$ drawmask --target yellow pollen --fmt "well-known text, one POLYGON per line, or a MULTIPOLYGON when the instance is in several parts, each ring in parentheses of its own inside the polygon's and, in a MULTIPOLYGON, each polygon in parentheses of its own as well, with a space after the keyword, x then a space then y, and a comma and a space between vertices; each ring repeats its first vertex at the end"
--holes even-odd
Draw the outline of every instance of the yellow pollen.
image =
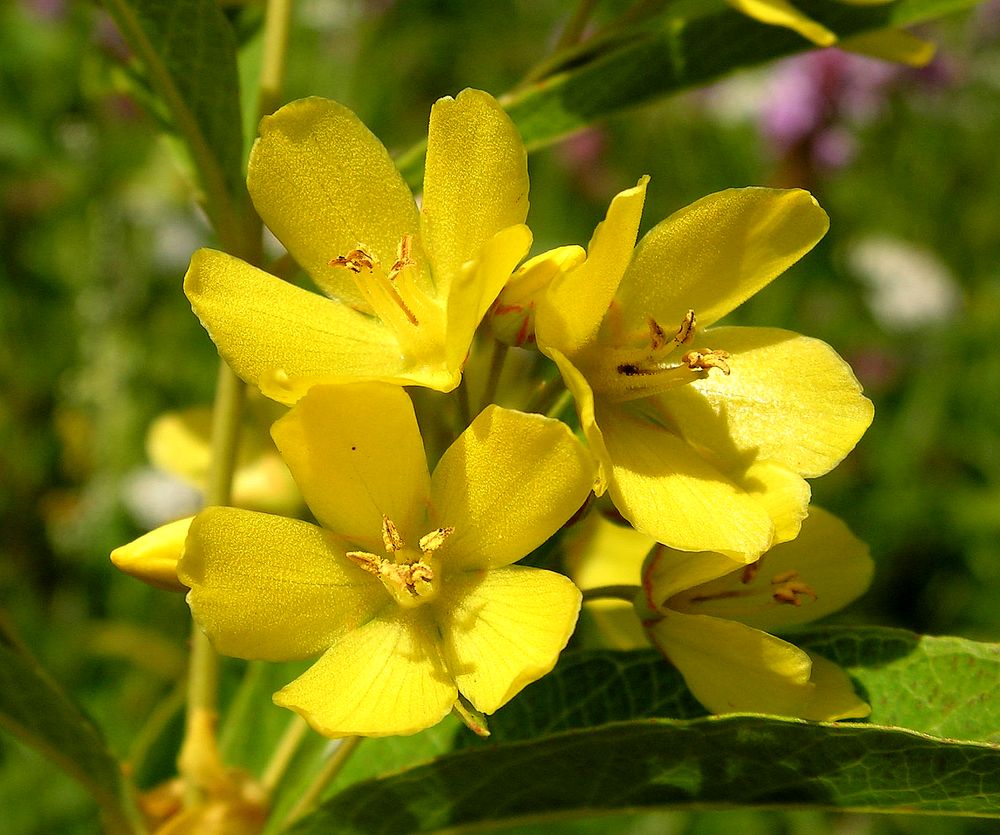
POLYGON ((375 263, 370 255, 363 249, 359 247, 351 251, 345 256, 339 256, 333 259, 329 262, 329 266, 344 267, 356 274, 361 272, 363 268, 371 271, 374 269, 375 263))
POLYGON ((355 283, 366 300, 382 319, 392 318, 391 307, 393 306, 403 313, 409 323, 414 326, 420 325, 418 319, 395 285, 395 280, 406 267, 415 266, 416 262, 411 258, 412 246, 412 235, 406 233, 401 240, 397 252, 397 259, 387 275, 383 269, 379 269, 379 262, 360 245, 345 256, 338 256, 329 262, 329 266, 345 268, 357 277, 364 269, 368 274, 366 281, 355 277, 355 283), (386 307, 385 301, 390 303, 390 309, 386 307))
POLYGON ((772 597, 776 602, 793 605, 797 607, 801 605, 801 597, 808 597, 814 601, 818 600, 815 592, 809 585, 799 578, 798 571, 786 571, 771 578, 772 592, 772 597))
POLYGON ((411 258, 412 244, 412 236, 408 233, 403 235, 397 251, 397 259, 390 269, 389 274, 390 280, 394 280, 397 275, 405 268, 409 266, 416 266, 416 262, 411 258))
POLYGON ((387 516, 382 515, 382 539, 387 553, 393 554, 403 549, 404 544, 398 530, 392 521, 387 516))
POLYGON ((419 547, 423 555, 430 555, 441 547, 445 541, 454 531, 454 527, 447 527, 434 530, 419 539, 419 547))
POLYGON ((419 539, 420 554, 406 548, 403 538, 399 530, 389 517, 383 514, 381 531, 386 557, 363 551, 346 552, 346 557, 363 570, 377 577, 400 605, 409 608, 422 604, 436 595, 439 579, 436 558, 434 554, 454 531, 453 527, 437 528, 419 539))
POLYGON ((732 372, 726 360, 731 356, 728 352, 720 350, 705 349, 701 351, 694 350, 687 352, 681 359, 690 369, 698 371, 707 371, 711 368, 719 368, 727 377, 732 372))

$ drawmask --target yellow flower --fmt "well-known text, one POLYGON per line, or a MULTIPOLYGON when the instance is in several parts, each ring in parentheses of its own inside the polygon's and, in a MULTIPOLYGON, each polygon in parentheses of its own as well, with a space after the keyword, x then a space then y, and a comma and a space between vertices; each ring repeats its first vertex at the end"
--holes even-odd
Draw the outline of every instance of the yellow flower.
MULTIPOLYGON (((797 540, 775 546, 755 564, 740 567, 721 554, 681 552, 657 545, 654 540, 593 514, 586 522, 588 529, 571 551, 570 574, 582 589, 632 584, 642 575, 644 593, 637 605, 644 610, 642 624, 648 637, 679 670, 694 695, 712 712, 760 712, 818 720, 831 720, 868 715, 868 706, 857 697, 845 673, 830 661, 805 652, 767 633, 819 619, 851 602, 869 587, 873 566, 866 547, 837 518, 813 506, 797 540), (643 562, 651 548, 656 548, 642 573, 643 562)), ((586 603, 608 646, 629 649, 642 646, 640 621, 633 606, 621 600, 599 599, 586 603)))
POLYGON ((580 604, 579 591, 564 575, 511 564, 542 544, 580 507, 591 487, 593 464, 586 451, 562 422, 495 407, 488 407, 450 447, 430 476, 412 406, 402 389, 378 384, 315 387, 272 429, 276 442, 321 527, 304 522, 229 508, 208 508, 194 519, 177 575, 191 588, 188 600, 195 618, 221 653, 250 659, 285 660, 324 653, 308 671, 274 695, 276 703, 299 712, 318 732, 330 736, 411 734, 439 722, 461 696, 479 712, 490 714, 551 669, 574 628, 580 604))
MULTIPOLYGON (((840 40, 836 34, 821 23, 801 12, 786 0, 727 0, 728 4, 738 11, 764 24, 780 26, 790 29, 816 44, 825 47, 836 45, 841 48, 878 58, 918 67, 926 65, 934 56, 935 46, 899 29, 884 29, 840 40)), ((856 6, 871 6, 884 5, 894 0, 838 0, 838 2, 856 6)))
POLYGON ((574 398, 583 429, 600 466, 595 491, 608 490, 619 511, 635 528, 678 550, 711 550, 750 563, 775 542, 793 539, 806 512, 810 490, 804 478, 825 474, 851 450, 872 420, 873 410, 849 367, 826 343, 773 328, 721 327, 703 331, 793 264, 826 233, 828 217, 806 191, 751 188, 724 191, 705 197, 654 227, 632 252, 645 194, 646 178, 614 198, 605 221, 595 231, 584 263, 554 279, 536 314, 537 346, 555 361, 574 398))
POLYGON ((177 567, 193 517, 187 517, 161 526, 114 550, 110 556, 112 562, 119 570, 155 587, 169 591, 186 591, 187 587, 177 577, 177 567))
POLYGON ((330 298, 299 289, 224 253, 203 249, 194 254, 185 282, 185 292, 220 352, 238 374, 273 399, 291 405, 316 383, 376 380, 448 391, 457 386, 475 329, 506 280, 531 245, 526 226, 528 184, 525 149, 512 123, 490 95, 467 89, 456 97, 438 100, 431 112, 421 211, 385 149, 352 112, 335 102, 315 97, 293 102, 263 120, 249 163, 247 185, 258 213, 298 263, 330 298))

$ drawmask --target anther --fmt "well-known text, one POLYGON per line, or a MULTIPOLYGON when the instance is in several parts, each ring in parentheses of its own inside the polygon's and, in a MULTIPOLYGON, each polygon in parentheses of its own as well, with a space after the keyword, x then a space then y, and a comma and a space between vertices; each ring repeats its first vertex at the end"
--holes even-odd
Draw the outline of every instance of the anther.
POLYGON ((814 601, 817 600, 817 595, 809 585, 800 579, 797 571, 787 571, 775 576, 770 580, 773 587, 772 597, 776 602, 793 605, 797 607, 801 605, 801 597, 808 597, 814 601))
POLYGON ((683 355, 681 359, 691 370, 706 371, 712 368, 717 368, 728 376, 732 372, 726 360, 731 356, 728 352, 721 350, 706 349, 702 351, 692 350, 683 355))
POLYGON ((387 553, 395 553, 403 549, 404 543, 398 530, 392 521, 387 516, 382 515, 382 536, 385 549, 387 553))
POLYGON ((397 251, 397 259, 390 269, 389 274, 390 280, 394 279, 403 269, 409 266, 415 266, 416 262, 411 258, 412 242, 412 235, 408 233, 403 235, 397 251))
POLYGON ((339 256, 333 259, 329 262, 329 266, 344 267, 355 273, 360 273, 362 269, 373 270, 375 265, 372 257, 361 248, 356 248, 350 252, 345 256, 339 256))
POLYGON ((445 527, 436 529, 421 537, 418 544, 421 551, 424 555, 430 554, 437 550, 443 545, 445 541, 454 531, 454 527, 445 527))

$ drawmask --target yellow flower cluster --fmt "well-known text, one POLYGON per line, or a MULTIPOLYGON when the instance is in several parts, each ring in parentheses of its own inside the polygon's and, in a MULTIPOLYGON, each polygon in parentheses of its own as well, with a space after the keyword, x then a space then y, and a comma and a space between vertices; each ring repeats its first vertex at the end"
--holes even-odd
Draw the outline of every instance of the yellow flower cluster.
POLYGON ((766 633, 824 615, 862 593, 872 572, 866 550, 836 519, 810 507, 807 479, 829 471, 853 448, 873 417, 849 366, 825 343, 777 329, 715 326, 718 321, 807 253, 826 232, 828 217, 807 192, 745 187, 711 195, 667 218, 636 243, 647 179, 616 196, 586 249, 566 245, 521 263, 529 248, 526 151, 508 116, 488 94, 468 89, 432 107, 420 209, 380 142, 345 107, 319 98, 293 102, 264 120, 249 163, 248 186, 258 213, 323 294, 303 290, 225 253, 202 249, 192 259, 184 290, 222 355, 243 379, 290 410, 270 429, 275 445, 317 524, 249 510, 215 507, 115 551, 115 564, 160 586, 186 588, 193 616, 221 653, 249 659, 281 660, 318 656, 316 664, 274 696, 327 736, 409 734, 431 726, 453 709, 466 717, 492 713, 553 667, 576 627, 583 588, 629 585, 637 595, 629 623, 605 624, 612 639, 629 645, 644 632, 682 672, 695 695, 712 711, 753 710, 824 720, 865 714, 841 670, 766 633), (431 469, 407 385, 447 392, 458 386, 478 333, 539 351, 576 402, 576 422, 490 405, 464 426, 431 469), (572 518, 569 574, 514 564, 555 536, 572 518), (627 526, 579 513, 592 493, 608 496, 627 526))

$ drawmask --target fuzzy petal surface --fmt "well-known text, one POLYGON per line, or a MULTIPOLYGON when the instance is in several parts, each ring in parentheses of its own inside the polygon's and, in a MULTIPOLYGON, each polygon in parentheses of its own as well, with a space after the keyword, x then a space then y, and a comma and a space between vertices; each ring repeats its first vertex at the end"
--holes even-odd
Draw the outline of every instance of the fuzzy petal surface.
POLYGON ((712 713, 750 712, 818 719, 827 717, 804 716, 803 712, 812 700, 814 686, 810 684, 811 662, 807 654, 787 642, 739 623, 701 615, 689 615, 670 612, 649 628, 650 637, 657 646, 680 671, 693 695, 712 713))
POLYGON ((511 566, 506 568, 449 575, 445 591, 437 606, 445 620, 441 624, 445 639, 442 652, 460 691, 479 711, 489 714, 503 706, 527 685, 551 671, 574 629, 580 608, 581 594, 574 584, 562 574, 521 566, 511 566))
POLYGON ((716 328, 701 335, 707 345, 730 352, 730 375, 712 371, 705 378, 662 394, 658 401, 680 433, 690 444, 710 450, 717 461, 724 466, 742 465, 754 459, 777 462, 804 477, 816 477, 829 471, 852 450, 872 421, 874 410, 849 366, 824 342, 775 328, 716 328))
POLYGON ((185 293, 220 353, 242 379, 259 387, 266 396, 290 406, 315 384, 359 380, 382 380, 399 384, 418 384, 449 391, 455 382, 445 369, 405 368, 396 336, 376 319, 337 302, 293 286, 224 253, 202 248, 194 254, 184 283, 185 293))
POLYGON ((651 316, 668 332, 677 327, 689 310, 694 310, 699 328, 707 327, 759 291, 808 252, 825 234, 829 225, 828 216, 809 193, 800 189, 780 190, 755 187, 725 190, 705 197, 671 215, 647 233, 639 243, 618 291, 625 331, 646 331, 646 316, 651 316))
POLYGON ((265 223, 318 285, 332 296, 363 307, 362 297, 346 270, 329 265, 331 260, 360 247, 384 266, 393 264, 403 234, 418 235, 419 215, 411 193, 384 147, 352 111, 336 102, 314 97, 291 102, 263 120, 248 164, 248 187, 256 208, 265 223))
POLYGON ((732 7, 752 18, 764 24, 781 26, 791 29, 819 46, 829 46, 837 42, 837 36, 833 32, 799 11, 785 0, 726 0, 732 7))
POLYGON ((434 525, 455 527, 441 552, 449 569, 503 567, 527 555, 554 534, 583 504, 593 484, 593 460, 564 423, 542 416, 491 406, 484 410, 442 456, 431 478, 431 490, 434 525))
POLYGON ((431 108, 421 218, 424 244, 434 265, 434 281, 440 294, 446 294, 452 281, 459 276, 463 264, 476 256, 482 246, 498 232, 509 226, 523 224, 528 212, 528 177, 526 152, 517 129, 493 97, 479 90, 465 89, 454 98, 446 97, 438 100, 431 108))
POLYGON ((665 428, 640 419, 616 407, 609 407, 598 413, 604 440, 612 462, 611 495, 617 508, 636 528, 673 547, 682 550, 719 552, 743 562, 752 562, 771 545, 774 527, 766 507, 698 453, 681 438, 665 428))
POLYGON ((272 436, 315 517, 329 530, 378 554, 383 550, 381 535, 384 514, 404 533, 420 529, 431 489, 422 440, 410 399, 403 389, 375 383, 315 387, 283 418, 273 425, 272 436))
POLYGON ((241 658, 278 661, 306 657, 323 651, 341 636, 366 623, 391 600, 378 579, 362 571, 345 557, 346 543, 314 525, 282 517, 229 508, 215 507, 201 511, 192 523, 177 571, 178 578, 191 589, 187 597, 193 616, 220 653, 241 658))
POLYGON ((437 646, 438 636, 433 623, 422 610, 402 611, 394 606, 392 614, 377 617, 359 628, 345 634, 307 671, 274 695, 275 704, 295 710, 319 733, 328 737, 409 735, 436 724, 449 712, 457 697, 456 687, 444 666, 437 646))
POLYGON ((614 298, 631 259, 643 208, 648 177, 642 177, 636 186, 620 193, 613 198, 604 221, 598 224, 588 246, 587 259, 583 264, 553 280, 548 292, 539 303, 536 328, 539 347, 544 351, 547 346, 571 357, 594 338, 614 298))

